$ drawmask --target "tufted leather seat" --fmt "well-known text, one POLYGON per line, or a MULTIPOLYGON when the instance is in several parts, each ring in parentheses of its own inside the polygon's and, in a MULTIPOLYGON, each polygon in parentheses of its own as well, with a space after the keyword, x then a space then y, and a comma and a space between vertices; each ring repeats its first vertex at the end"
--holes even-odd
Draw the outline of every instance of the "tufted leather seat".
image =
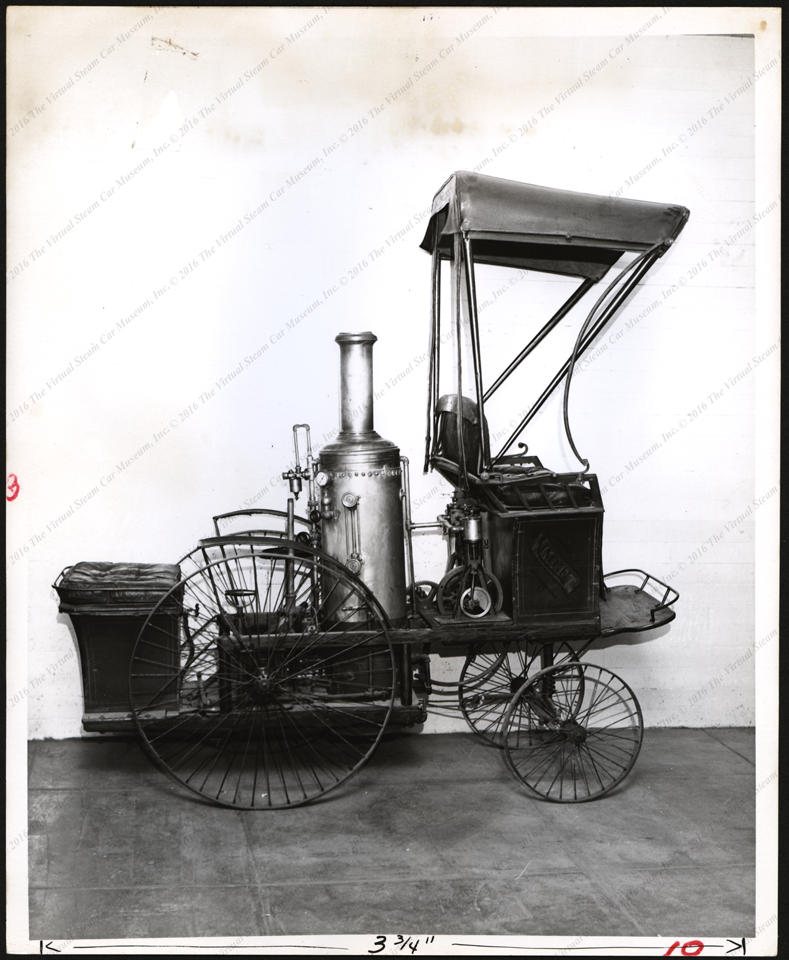
POLYGON ((180 580, 181 573, 179 565, 167 564, 118 563, 104 562, 79 562, 66 570, 55 587, 62 602, 68 604, 112 604, 127 603, 153 605, 180 580))

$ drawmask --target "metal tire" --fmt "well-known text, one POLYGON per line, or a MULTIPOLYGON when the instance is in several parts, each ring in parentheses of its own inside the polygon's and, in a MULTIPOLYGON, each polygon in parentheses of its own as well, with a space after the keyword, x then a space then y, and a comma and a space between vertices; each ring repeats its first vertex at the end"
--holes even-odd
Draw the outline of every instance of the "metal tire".
POLYGON ((643 738, 643 721, 640 707, 634 693, 623 680, 605 668, 579 661, 555 665, 535 674, 525 682, 513 697, 504 718, 501 735, 506 763, 512 773, 533 795, 552 802, 575 803, 599 799, 619 785, 630 772, 638 756, 643 738))
POLYGON ((235 555, 220 557, 193 572, 162 598, 146 620, 132 654, 129 683, 132 712, 145 747, 159 765, 178 783, 214 804, 241 809, 272 809, 298 806, 318 799, 356 774, 375 751, 391 717, 397 685, 396 664, 385 615, 365 585, 330 558, 302 544, 280 539, 240 539, 235 545, 235 555))

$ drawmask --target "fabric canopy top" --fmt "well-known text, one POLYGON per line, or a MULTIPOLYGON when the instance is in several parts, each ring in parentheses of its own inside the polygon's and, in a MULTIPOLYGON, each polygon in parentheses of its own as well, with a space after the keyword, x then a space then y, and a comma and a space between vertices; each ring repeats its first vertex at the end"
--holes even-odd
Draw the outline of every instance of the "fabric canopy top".
POLYGON ((437 231, 439 255, 444 259, 452 256, 453 236, 458 233, 467 234, 471 241, 474 261, 599 280, 625 251, 641 252, 661 244, 665 250, 681 232, 689 216, 689 210, 682 206, 580 193, 522 183, 459 170, 452 174, 434 197, 428 229, 420 246, 431 254, 437 231))

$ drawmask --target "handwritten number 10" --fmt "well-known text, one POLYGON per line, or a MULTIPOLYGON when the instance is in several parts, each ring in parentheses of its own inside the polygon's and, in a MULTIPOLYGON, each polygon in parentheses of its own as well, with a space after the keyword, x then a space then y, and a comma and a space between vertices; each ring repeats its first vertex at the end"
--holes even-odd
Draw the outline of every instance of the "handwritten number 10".
MULTIPOLYGON (((690 940, 681 945, 680 951, 682 956, 694 957, 699 955, 702 951, 704 947, 703 941, 695 940, 690 940)), ((680 943, 677 939, 669 948, 663 956, 670 956, 678 946, 680 948, 680 943)))

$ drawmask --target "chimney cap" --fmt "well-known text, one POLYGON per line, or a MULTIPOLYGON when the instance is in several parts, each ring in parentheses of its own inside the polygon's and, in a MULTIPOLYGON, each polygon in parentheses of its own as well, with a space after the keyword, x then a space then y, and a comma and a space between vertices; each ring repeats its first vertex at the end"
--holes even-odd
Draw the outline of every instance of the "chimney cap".
POLYGON ((345 332, 338 334, 335 340, 338 344, 347 343, 375 343, 378 339, 371 331, 356 333, 349 333, 345 332))

